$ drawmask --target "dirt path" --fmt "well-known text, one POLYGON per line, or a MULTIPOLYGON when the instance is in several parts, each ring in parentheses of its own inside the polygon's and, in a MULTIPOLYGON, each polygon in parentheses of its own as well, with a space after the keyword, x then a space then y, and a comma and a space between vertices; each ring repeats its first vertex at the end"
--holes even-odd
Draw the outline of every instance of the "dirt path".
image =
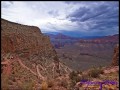
POLYGON ((41 80, 45 80, 45 77, 42 76, 39 70, 38 64, 36 67, 37 72, 39 77, 43 79, 41 80))
POLYGON ((25 68, 33 74, 37 76, 37 74, 29 68, 23 64, 21 60, 18 58, 17 59, 17 60, 22 67, 25 68))
POLYGON ((14 58, 6 59, 5 61, 1 62, 1 65, 7 65, 5 72, 7 70, 8 71, 11 65, 11 63, 16 62, 17 61, 21 66, 22 67, 26 69, 36 76, 37 76, 42 79, 44 80, 46 78, 42 76, 40 72, 39 67, 40 66, 41 69, 44 70, 46 70, 40 65, 37 65, 36 67, 36 71, 38 72, 35 72, 25 65, 22 61, 18 56, 14 56, 14 58))

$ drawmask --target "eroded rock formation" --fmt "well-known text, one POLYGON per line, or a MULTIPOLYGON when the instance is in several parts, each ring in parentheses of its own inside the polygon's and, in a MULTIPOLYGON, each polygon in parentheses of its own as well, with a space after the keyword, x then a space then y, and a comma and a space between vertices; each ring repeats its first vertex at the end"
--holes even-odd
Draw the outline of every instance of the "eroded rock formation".
POLYGON ((3 78, 2 81, 2 88, 8 88, 6 87, 13 89, 21 88, 21 90, 23 90, 24 84, 21 84, 28 81, 32 83, 33 82, 39 84, 37 83, 41 83, 40 79, 41 80, 50 78, 54 78, 60 75, 59 62, 56 52, 50 42, 49 37, 43 35, 38 27, 32 26, 23 25, 7 21, 8 20, 1 19, 1 56, 2 54, 1 60, 2 68, 1 77, 3 78), (6 73, 10 75, 7 76, 5 75, 6 73), (8 69, 9 68, 11 69, 8 69))

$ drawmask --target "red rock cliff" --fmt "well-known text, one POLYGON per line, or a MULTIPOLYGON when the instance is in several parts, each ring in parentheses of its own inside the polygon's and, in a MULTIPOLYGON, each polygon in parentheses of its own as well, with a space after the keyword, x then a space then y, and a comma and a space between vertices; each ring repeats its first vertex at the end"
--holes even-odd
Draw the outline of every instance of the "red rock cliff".
POLYGON ((115 45, 117 46, 115 47, 113 56, 112 63, 113 66, 118 66, 119 64, 119 45, 115 45))

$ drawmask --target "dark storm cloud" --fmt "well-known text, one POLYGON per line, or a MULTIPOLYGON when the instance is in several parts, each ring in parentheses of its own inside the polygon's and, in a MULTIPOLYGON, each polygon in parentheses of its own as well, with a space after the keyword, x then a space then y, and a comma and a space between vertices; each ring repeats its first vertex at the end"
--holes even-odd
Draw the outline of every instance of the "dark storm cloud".
POLYGON ((95 6, 91 6, 93 5, 87 7, 83 6, 85 7, 80 7, 66 17, 70 20, 70 21, 75 22, 79 24, 82 22, 87 23, 87 22, 91 22, 91 28, 90 26, 88 30, 106 30, 110 28, 110 29, 112 28, 116 29, 114 28, 118 26, 118 19, 119 15, 118 4, 117 2, 109 2, 111 3, 105 2, 101 4, 98 2, 95 6), (93 22, 94 26, 92 24, 93 22))
POLYGON ((105 3, 106 4, 99 5, 98 3, 98 6, 90 7, 81 7, 79 8, 75 11, 69 15, 68 14, 68 18, 72 20, 73 18, 75 22, 75 18, 77 20, 83 21, 83 22, 90 19, 93 19, 100 16, 102 19, 102 17, 105 18, 109 18, 107 17, 113 18, 109 16, 113 16, 111 15, 115 16, 114 15, 118 16, 118 6, 114 7, 112 6, 114 5, 110 5, 105 3))
POLYGON ((90 9, 85 7, 82 7, 76 10, 76 11, 66 17, 71 19, 70 20, 74 22, 75 21, 79 21, 83 15, 84 16, 87 12, 88 13, 90 9))

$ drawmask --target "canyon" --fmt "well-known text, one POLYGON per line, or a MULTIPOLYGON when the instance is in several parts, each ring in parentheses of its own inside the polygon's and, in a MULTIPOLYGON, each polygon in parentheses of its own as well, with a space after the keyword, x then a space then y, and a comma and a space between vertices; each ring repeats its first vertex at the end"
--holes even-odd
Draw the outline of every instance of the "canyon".
MULTIPOLYGON (((119 76, 118 78, 119 67, 118 69, 119 63, 118 65, 119 59, 119 39, 118 34, 109 36, 106 36, 98 38, 87 39, 75 38, 69 36, 61 35, 63 34, 58 34, 58 36, 51 36, 47 34, 43 34, 39 28, 35 26, 29 26, 11 22, 3 19, 1 19, 1 88, 4 90, 81 90, 84 86, 85 85, 81 86, 79 82, 83 80, 99 81, 111 78, 109 79, 116 80, 118 83, 119 76), (112 78, 108 77, 112 75, 112 78)), ((116 89, 119 89, 118 85, 116 89)))
POLYGON ((78 38, 67 36, 63 34, 55 34, 57 35, 50 34, 46 34, 49 36, 52 43, 56 51, 60 61, 66 65, 67 66, 72 68, 70 69, 81 71, 86 70, 95 66, 95 67, 104 66, 109 66, 113 57, 114 49, 119 42, 119 34, 104 36, 100 37, 88 38, 90 39, 83 38, 85 39, 78 37, 78 38))

